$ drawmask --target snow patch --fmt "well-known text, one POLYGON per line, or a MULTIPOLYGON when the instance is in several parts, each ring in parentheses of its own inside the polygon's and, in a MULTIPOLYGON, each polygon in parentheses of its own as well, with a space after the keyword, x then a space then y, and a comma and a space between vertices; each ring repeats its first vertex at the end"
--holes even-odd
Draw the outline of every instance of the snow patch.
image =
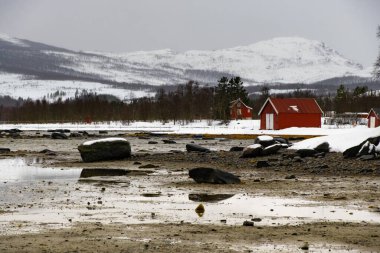
POLYGON ((15 38, 5 34, 0 33, 0 40, 2 40, 15 45, 23 47, 29 47, 26 43, 22 42, 22 40, 15 38))
POLYGON ((343 152, 347 149, 358 145, 364 141, 369 138, 374 137, 380 136, 380 127, 376 128, 353 128, 349 131, 342 133, 331 134, 327 136, 313 138, 302 141, 294 144, 290 149, 296 149, 294 150, 303 149, 313 149, 324 142, 328 142, 330 146, 330 151, 335 152, 343 152))
POLYGON ((289 106, 290 109, 296 112, 299 112, 299 110, 297 106, 298 105, 296 105, 289 106))
POLYGON ((124 138, 119 138, 113 137, 115 138, 108 138, 100 139, 84 142, 82 145, 86 146, 91 145, 95 143, 106 142, 111 142, 118 141, 129 142, 124 138))

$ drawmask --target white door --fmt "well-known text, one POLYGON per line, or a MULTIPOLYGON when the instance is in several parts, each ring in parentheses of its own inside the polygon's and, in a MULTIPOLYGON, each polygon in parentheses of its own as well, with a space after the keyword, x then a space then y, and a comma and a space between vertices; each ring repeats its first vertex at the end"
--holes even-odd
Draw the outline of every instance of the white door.
POLYGON ((266 129, 269 130, 273 130, 274 126, 274 115, 272 114, 266 114, 266 129))
POLYGON ((375 117, 370 117, 370 128, 375 128, 375 117))

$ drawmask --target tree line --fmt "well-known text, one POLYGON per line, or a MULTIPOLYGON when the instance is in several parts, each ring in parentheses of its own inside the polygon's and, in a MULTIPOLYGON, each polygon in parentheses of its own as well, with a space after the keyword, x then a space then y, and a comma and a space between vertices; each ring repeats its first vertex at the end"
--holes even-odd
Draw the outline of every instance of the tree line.
POLYGON ((60 98, 54 102, 50 102, 44 99, 34 101, 30 100, 22 101, 17 100, 17 103, 8 103, 0 106, 0 122, 32 122, 36 123, 55 122, 123 121, 127 123, 134 121, 149 121, 158 120, 164 122, 171 121, 185 123, 201 119, 211 119, 228 121, 230 116, 229 111, 229 106, 232 100, 239 98, 249 106, 253 108, 253 117, 258 118, 257 114, 264 102, 269 96, 280 97, 307 97, 316 99, 323 111, 350 112, 367 112, 373 107, 380 107, 380 94, 369 90, 366 86, 358 86, 354 89, 348 89, 344 85, 340 85, 335 94, 317 95, 311 90, 297 89, 286 94, 270 94, 270 90, 267 86, 262 87, 260 95, 250 98, 239 77, 222 77, 214 87, 202 86, 195 82, 191 81, 184 85, 178 85, 175 90, 167 91, 162 88, 158 90, 155 97, 146 97, 133 99, 128 102, 123 102, 111 96, 83 93, 79 96, 63 100, 60 98))

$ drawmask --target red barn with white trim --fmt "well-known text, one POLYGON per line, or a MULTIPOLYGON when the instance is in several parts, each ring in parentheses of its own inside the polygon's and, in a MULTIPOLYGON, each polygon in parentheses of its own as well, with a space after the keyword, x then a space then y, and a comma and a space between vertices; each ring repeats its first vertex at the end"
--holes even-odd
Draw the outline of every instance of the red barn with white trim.
POLYGON ((242 102, 240 98, 237 99, 231 102, 230 109, 230 116, 231 120, 246 119, 252 119, 252 108, 246 105, 242 102))
POLYGON ((380 126, 380 108, 372 108, 369 113, 368 118, 368 127, 371 128, 375 128, 380 126))
POLYGON ((260 129, 268 129, 275 130, 287 128, 292 127, 321 127, 321 119, 323 112, 318 104, 315 99, 311 98, 268 98, 260 110, 259 113, 261 121, 260 124, 260 129))

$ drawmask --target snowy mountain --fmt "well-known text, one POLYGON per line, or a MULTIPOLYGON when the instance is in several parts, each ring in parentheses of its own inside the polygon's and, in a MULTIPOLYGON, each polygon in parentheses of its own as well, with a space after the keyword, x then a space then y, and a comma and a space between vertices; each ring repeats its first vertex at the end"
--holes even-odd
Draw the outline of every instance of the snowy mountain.
MULTIPOLYGON (((370 77, 370 70, 364 70, 361 65, 347 59, 321 42, 296 37, 280 38, 259 42, 251 45, 211 51, 197 51, 177 52, 167 49, 163 50, 120 54, 92 52, 78 52, 12 37, 0 34, 0 72, 17 74, 20 80, 43 80, 70 81, 70 85, 80 88, 84 83, 88 82, 87 88, 92 83, 107 85, 123 89, 144 91, 158 85, 170 85, 184 83, 190 80, 195 80, 201 83, 214 83, 222 76, 238 75, 243 79, 246 85, 253 85, 265 83, 311 83, 337 77, 351 76, 370 77), (79 83, 73 84, 74 80, 79 83)), ((3 80, 0 73, 0 85, 11 84, 3 80)), ((18 82, 14 75, 11 82, 18 82)), ((45 82, 47 86, 53 82, 45 82)))

